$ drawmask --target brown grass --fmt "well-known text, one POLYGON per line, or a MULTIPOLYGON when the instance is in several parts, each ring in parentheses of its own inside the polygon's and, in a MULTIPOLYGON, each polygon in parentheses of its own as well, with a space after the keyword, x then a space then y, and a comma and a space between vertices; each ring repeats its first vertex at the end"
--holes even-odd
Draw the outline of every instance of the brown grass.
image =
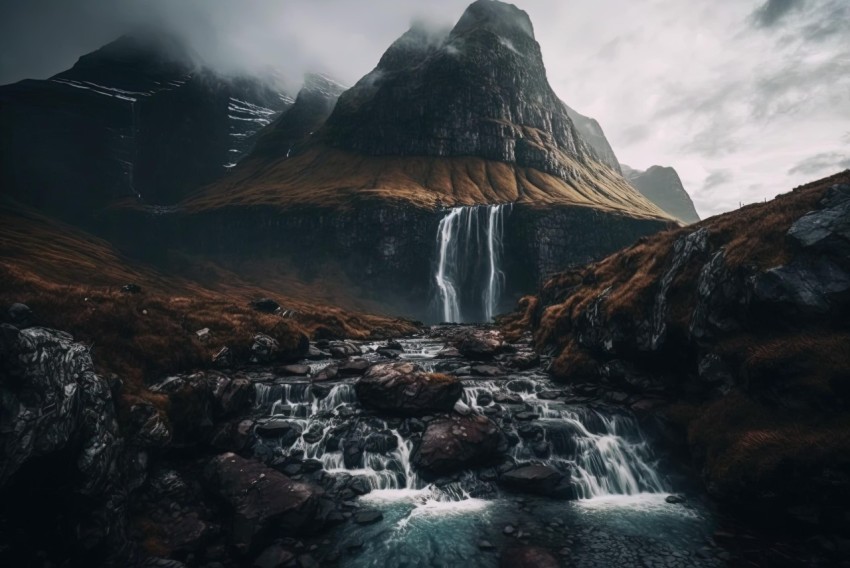
POLYGON ((0 272, 0 306, 22 301, 31 307, 42 324, 64 330, 92 347, 94 360, 103 373, 114 373, 125 381, 127 395, 149 397, 144 385, 170 373, 209 366, 213 355, 225 344, 238 355, 246 356, 255 333, 264 333, 277 339, 283 349, 295 349, 303 334, 310 335, 321 329, 324 334, 352 338, 387 337, 413 332, 417 327, 406 320, 349 311, 316 301, 322 295, 318 286, 307 286, 291 280, 270 278, 266 287, 242 280, 225 270, 212 266, 204 270, 215 277, 204 285, 195 280, 165 274, 122 257, 106 242, 30 211, 0 205, 0 272), (250 308, 248 301, 261 297, 272 297, 282 305, 297 312, 290 318, 260 313, 250 308), (128 282, 142 286, 141 294, 123 294, 119 288, 128 282), (194 333, 208 327, 213 338, 207 343, 201 343, 194 333))
POLYGON ((632 188, 619 176, 600 164, 582 165, 563 154, 562 161, 578 170, 581 180, 571 183, 529 168, 472 157, 384 156, 366 156, 320 145, 316 145, 289 159, 268 160, 258 157, 246 159, 228 176, 187 199, 184 204, 190 210, 200 211, 226 207, 263 205, 285 208, 304 206, 340 207, 365 198, 404 202, 430 209, 442 206, 468 205, 482 203, 521 202, 543 207, 556 204, 584 206, 622 212, 634 217, 670 219, 667 215, 632 188))

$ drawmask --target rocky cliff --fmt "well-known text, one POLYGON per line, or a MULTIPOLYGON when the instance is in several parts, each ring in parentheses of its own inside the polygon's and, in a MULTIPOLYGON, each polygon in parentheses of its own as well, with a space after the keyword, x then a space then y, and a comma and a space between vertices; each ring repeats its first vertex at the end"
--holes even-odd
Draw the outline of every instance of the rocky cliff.
POLYGON ((622 169, 625 176, 634 187, 643 195, 671 216, 686 224, 696 223, 700 220, 699 216, 690 197, 686 191, 676 171, 671 167, 653 166, 645 171, 635 170, 623 164, 622 169))
POLYGON ((172 204, 202 184, 209 183, 231 168, 252 148, 255 134, 292 103, 292 99, 270 81, 247 77, 224 77, 197 64, 195 56, 171 36, 148 32, 125 36, 78 60, 74 67, 46 80, 27 80, 0 88, 0 185, 4 194, 72 220, 88 220, 101 208, 122 199, 149 204, 172 204))
POLYGON ((583 115, 566 105, 564 105, 577 130, 584 140, 592 147, 600 161, 601 161, 615 171, 622 173, 621 166, 610 144, 607 139, 601 126, 597 120, 583 115))
POLYGON ((731 509, 751 515, 762 523, 785 523, 784 528, 819 527, 820 531, 847 533, 846 515, 850 502, 848 405, 850 284, 850 171, 785 193, 769 203, 749 206, 692 226, 654 236, 597 263, 556 276, 547 282, 539 295, 522 300, 523 310, 504 324, 517 333, 529 325, 539 348, 555 355, 550 373, 579 391, 597 392, 662 424, 668 440, 685 450, 699 467, 709 492, 731 509))

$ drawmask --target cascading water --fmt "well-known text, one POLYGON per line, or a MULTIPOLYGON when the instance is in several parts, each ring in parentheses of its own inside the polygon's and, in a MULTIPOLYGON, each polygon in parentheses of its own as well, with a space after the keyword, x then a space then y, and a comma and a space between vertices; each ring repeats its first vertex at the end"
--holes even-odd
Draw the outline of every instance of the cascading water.
POLYGON ((456 207, 449 210, 439 223, 437 234, 437 248, 438 260, 434 279, 436 284, 440 316, 444 322, 460 323, 475 321, 489 322, 497 313, 501 303, 505 279, 503 268, 503 245, 504 217, 512 211, 512 204, 497 204, 456 207))

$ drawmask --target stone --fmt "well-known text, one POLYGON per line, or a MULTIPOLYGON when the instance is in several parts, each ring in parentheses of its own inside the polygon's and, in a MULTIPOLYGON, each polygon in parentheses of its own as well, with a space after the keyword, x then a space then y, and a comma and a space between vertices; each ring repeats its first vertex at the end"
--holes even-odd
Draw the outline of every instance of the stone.
POLYGON ((166 446, 171 442, 172 436, 171 430, 162 413, 149 402, 140 402, 130 406, 129 417, 129 437, 134 443, 143 448, 161 448, 166 446))
POLYGON ((275 418, 261 420, 256 424, 255 431, 258 436, 265 438, 277 438, 281 444, 285 447, 291 446, 302 435, 302 426, 296 422, 292 421, 275 418))
POLYGON ((461 353, 456 348, 452 347, 448 347, 443 349, 436 353, 435 358, 438 359, 456 359, 462 357, 461 353))
POLYGON ((411 416, 421 415, 436 411, 450 411, 461 397, 462 391, 462 384, 456 377, 426 372, 413 362, 375 364, 356 383, 355 388, 359 401, 364 407, 396 414, 411 416))
POLYGON ((276 373, 285 376, 308 376, 310 373, 310 368, 308 365, 293 364, 282 366, 276 369, 276 373))
POLYGON ((458 400, 454 406, 453 411, 458 414, 464 416, 468 415, 472 413, 472 409, 465 403, 461 400, 458 400))
POLYGON ((504 375, 504 372, 496 366, 492 365, 476 365, 471 367, 471 374, 476 376, 485 377, 498 377, 504 375))
POLYGON ((523 404, 523 400, 521 396, 517 394, 506 393, 502 392, 497 392, 492 395, 492 400, 497 403, 502 404, 523 404))
POLYGON ((527 546, 520 548, 511 548, 503 552, 500 557, 499 568, 558 568, 560 565, 556 557, 550 551, 537 547, 527 546))
POLYGON ((7 312, 9 322, 19 329, 23 329, 31 326, 35 323, 35 319, 34 315, 29 307, 22 303, 13 303, 9 308, 7 312))
POLYGON ((209 328, 203 328, 195 332, 196 336, 200 342, 205 343, 211 340, 212 336, 209 328))
POLYGON ((506 359, 505 364, 510 367, 517 370, 527 370, 536 367, 540 365, 540 357, 538 353, 531 351, 526 351, 524 352, 520 352, 510 356, 506 359))
POLYGON ((362 349, 351 341, 331 341, 329 344, 328 351, 333 358, 340 359, 346 359, 350 357, 362 355, 362 349))
POLYGON ((213 356, 212 360, 214 365, 219 368, 227 368, 233 366, 233 357, 232 352, 226 345, 218 351, 213 356))
POLYGON ((665 502, 672 504, 680 504, 685 502, 687 500, 683 495, 673 494, 666 497, 665 502))
POLYGON ((211 459, 203 471, 203 479, 207 488, 223 500, 230 507, 230 537, 234 546, 243 552, 260 547, 272 535, 269 531, 286 531, 289 535, 316 529, 321 489, 293 481, 281 473, 254 460, 248 460, 231 453, 225 453, 211 459))
POLYGON ((480 406, 487 406, 493 403, 493 396, 487 392, 483 392, 477 395, 476 404, 480 406))
POLYGON ((272 362, 277 356, 279 349, 279 344, 277 340, 265 334, 256 334, 253 338, 253 342, 251 348, 251 356, 250 360, 252 363, 265 364, 272 362))
POLYGON ((255 568, 287 568, 295 563, 296 558, 295 554, 284 548, 278 544, 275 544, 266 548, 254 561, 252 565, 255 568))
POLYGON ((352 376, 363 375, 371 365, 371 364, 368 360, 360 358, 352 358, 343 362, 338 365, 338 374, 345 376, 352 376))
POLYGON ((281 307, 277 302, 269 298, 259 298, 261 299, 254 300, 249 303, 250 307, 255 310, 260 312, 265 313, 271 314, 277 312, 281 307))
POLYGON ((487 417, 476 415, 464 416, 453 415, 443 418, 438 418, 430 422, 423 434, 421 443, 413 458, 414 465, 430 474, 445 475, 473 466, 478 467, 498 460, 508 447, 505 438, 499 427, 487 417))
POLYGON ((836 184, 829 189, 822 203, 822 208, 811 212, 805 215, 792 224, 787 234, 790 239, 803 249, 817 253, 830 255, 837 259, 850 260, 850 188, 847 184, 836 184))
POLYGON ((210 441, 211 446, 220 451, 241 452, 245 450, 251 440, 255 422, 250 419, 242 419, 244 420, 226 422, 217 426, 210 441))
POLYGON ((354 522, 358 524, 372 524, 383 520, 383 515, 381 511, 375 510, 362 510, 354 513, 353 518, 354 522))
POLYGON ((121 293, 132 294, 136 294, 141 293, 142 289, 139 285, 131 283, 121 286, 121 293))
POLYGON ((486 540, 482 540, 478 542, 478 547, 480 550, 487 551, 491 551, 496 549, 495 545, 493 545, 490 541, 486 540))
POLYGON ((541 495, 549 497, 566 498, 574 498, 574 491, 568 477, 559 471, 550 466, 534 464, 520 467, 504 473, 500 476, 500 483, 511 490, 541 495))
POLYGON ((767 306, 775 315, 788 317, 801 316, 820 316, 840 311, 850 304, 850 274, 827 258, 821 257, 813 259, 795 259, 789 264, 769 269, 753 278, 753 295, 757 301, 767 306))
POLYGON ((494 330, 471 329, 464 332, 454 339, 453 346, 459 351, 461 355, 471 360, 491 360, 497 355, 505 351, 505 343, 500 333, 494 330))

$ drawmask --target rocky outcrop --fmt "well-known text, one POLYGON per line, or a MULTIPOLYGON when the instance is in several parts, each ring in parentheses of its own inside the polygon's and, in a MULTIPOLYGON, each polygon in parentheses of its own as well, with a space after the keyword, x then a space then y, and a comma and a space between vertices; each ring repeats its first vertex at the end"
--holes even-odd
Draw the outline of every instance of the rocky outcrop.
POLYGON ((505 486, 516 491, 560 498, 573 498, 575 494, 568 476, 552 467, 539 464, 533 464, 520 467, 502 474, 499 481, 505 486))
POLYGON ((205 484, 226 502, 232 511, 231 524, 231 536, 233 544, 239 549, 246 552, 260 545, 272 529, 286 531, 287 535, 317 530, 320 508, 321 490, 306 484, 294 482, 281 473, 253 460, 248 460, 231 453, 226 453, 213 458, 204 470, 205 484))
POLYGON ((565 104, 565 107, 579 134, 590 146, 594 151, 598 159, 613 170, 619 173, 623 173, 618 159, 606 137, 602 128, 597 120, 583 115, 579 113, 565 104))
POLYGON ((457 377, 436 373, 425 372, 417 364, 406 362, 373 365, 357 383, 355 388, 359 401, 366 407, 393 413, 413 416, 426 414, 430 412, 447 411, 451 410, 460 398, 463 388, 457 377))
POLYGON ((628 405, 644 416, 662 417, 668 441, 678 426, 678 442, 700 466, 709 492, 726 506, 767 521, 795 516, 796 506, 817 511, 822 527, 834 528, 825 521, 850 505, 850 478, 838 473, 848 467, 848 401, 845 377, 850 376, 850 357, 842 346, 850 339, 850 264, 847 223, 850 206, 850 177, 845 173, 803 187, 768 202, 716 217, 697 226, 651 237, 596 264, 558 275, 549 281, 539 296, 524 302, 524 320, 534 329, 537 348, 553 350, 552 376, 582 388, 589 383, 611 401, 628 405))
POLYGON ((421 443, 414 456, 414 465, 428 473, 438 475, 449 474, 472 466, 479 467, 498 460, 501 455, 507 448, 506 440, 499 427, 486 416, 472 415, 467 416, 451 415, 431 421, 423 434, 421 443))
POLYGON ((643 195, 673 217, 686 224, 696 223, 700 220, 699 216, 689 195, 686 191, 675 169, 671 167, 653 166, 645 171, 639 171, 623 165, 622 169, 627 180, 643 195))

